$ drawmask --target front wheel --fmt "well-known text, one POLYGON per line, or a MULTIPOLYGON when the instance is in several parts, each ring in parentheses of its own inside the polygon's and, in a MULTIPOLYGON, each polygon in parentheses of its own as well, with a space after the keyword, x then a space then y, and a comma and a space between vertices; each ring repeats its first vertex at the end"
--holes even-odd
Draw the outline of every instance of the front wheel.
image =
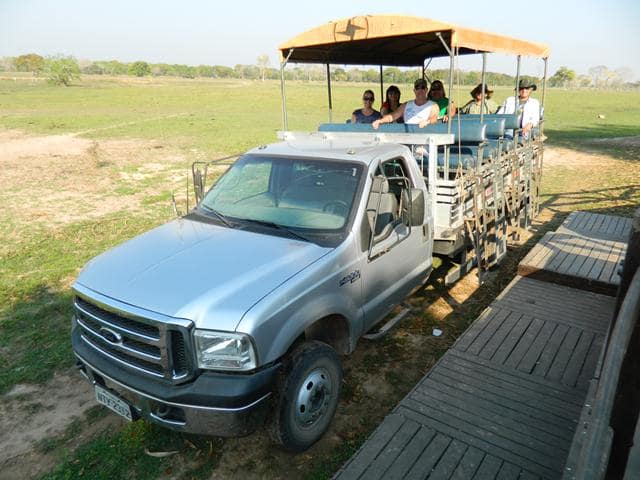
POLYGON ((276 412, 272 427, 274 439, 288 450, 295 452, 304 451, 321 438, 328 428, 336 410, 342 381, 342 368, 336 352, 329 346, 320 342, 314 341, 303 344, 294 351, 288 364, 289 371, 280 383, 276 412))

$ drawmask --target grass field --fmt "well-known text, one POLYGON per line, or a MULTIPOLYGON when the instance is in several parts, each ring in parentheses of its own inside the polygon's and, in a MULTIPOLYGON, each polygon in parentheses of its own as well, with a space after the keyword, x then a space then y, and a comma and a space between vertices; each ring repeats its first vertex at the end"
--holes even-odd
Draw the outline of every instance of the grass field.
MULTIPOLYGON (((172 190, 184 188, 187 169, 192 161, 237 153, 261 143, 273 142, 281 124, 279 83, 269 82, 84 77, 79 84, 65 89, 25 80, 0 79, 0 133, 30 137, 69 135, 86 147, 61 167, 66 152, 53 155, 47 150, 39 157, 17 153, 8 165, 0 164, 0 305, 0 361, 11 368, 0 369, 0 395, 18 384, 47 382, 55 372, 69 371, 73 361, 69 343, 70 296, 69 287, 82 265, 95 255, 173 217, 169 199, 172 190)), ((556 152, 545 170, 542 201, 556 221, 569 210, 584 209, 628 215, 640 204, 640 112, 640 93, 551 90, 547 94, 545 130, 556 152), (633 137, 623 142, 616 137, 633 137)), ((171 434, 147 424, 139 423, 91 436, 79 449, 72 448, 75 429, 41 447, 59 463, 45 478, 159 478, 174 470, 187 478, 208 478, 226 452, 243 452, 244 443, 171 434), (176 450, 175 457, 157 458, 143 454, 146 449, 176 450)), ((406 355, 411 335, 425 335, 442 315, 426 310, 392 336, 373 347, 363 347, 348 364, 343 409, 357 411, 365 394, 355 379, 374 368, 393 390, 384 399, 383 408, 394 404, 423 372, 413 367, 402 373, 402 367, 427 356, 435 361, 446 347, 428 340, 416 357, 406 355), (399 365, 401 370, 390 370, 386 363, 399 365)), ((292 478, 327 478, 345 460, 384 414, 384 408, 379 412, 356 418, 356 425, 338 430, 339 442, 330 443, 304 457, 294 457, 267 449, 259 457, 237 463, 238 472, 251 468, 259 476, 278 476, 284 468, 292 478)), ((328 119, 325 84, 287 83, 289 124, 292 130, 311 130, 328 119)), ((493 287, 479 290, 453 317, 448 327, 450 343, 513 274, 512 264, 493 287)), ((375 85, 334 84, 334 121, 344 121, 360 103, 362 91, 375 85)), ((435 281, 416 305, 429 306, 445 289, 435 281)), ((498 103, 511 92, 503 87, 493 97, 498 103)), ((410 96, 410 86, 401 86, 405 99, 410 96)), ((467 101, 466 87, 459 103, 467 101)))

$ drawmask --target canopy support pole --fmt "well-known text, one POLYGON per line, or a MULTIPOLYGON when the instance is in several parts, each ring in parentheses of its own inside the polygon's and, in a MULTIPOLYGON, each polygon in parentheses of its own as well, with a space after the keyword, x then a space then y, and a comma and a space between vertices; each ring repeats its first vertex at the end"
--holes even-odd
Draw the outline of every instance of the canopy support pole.
POLYGON ((332 123, 332 96, 331 85, 330 64, 328 63, 326 64, 327 78, 328 93, 329 119, 329 123, 332 123))
POLYGON ((286 58, 281 62, 280 67, 281 92, 282 108, 282 114, 283 130, 286 131, 288 130, 288 122, 286 104, 285 79, 284 70, 288 61, 290 57, 293 52, 293 49, 291 49, 288 54, 286 58))
MULTIPOLYGON (((449 92, 451 97, 453 86, 454 56, 453 46, 449 46, 442 37, 441 33, 437 31, 436 35, 439 39, 448 53, 450 58, 449 73, 449 92)), ((444 168, 445 179, 449 179, 449 157, 450 153, 449 148, 445 148, 445 170, 444 168)), ((450 116, 451 106, 451 99, 450 97, 447 107, 447 116, 449 121, 447 123, 447 133, 451 135, 451 120, 450 116)))
MULTIPOLYGON (((519 90, 518 88, 520 80, 521 56, 522 55, 517 55, 517 67, 515 81, 514 109, 514 115, 517 119, 518 115, 519 90)), ((514 130, 514 140, 518 140, 515 134, 516 133, 514 130)), ((518 133, 519 135, 519 130, 518 133)))
MULTIPOLYGON (((380 95, 381 103, 387 100, 384 96, 384 92, 383 75, 383 67, 381 64, 379 67, 380 91, 380 95)), ((373 104, 372 107, 373 109, 373 104)))
POLYGON ((543 82, 542 91, 541 108, 541 112, 542 120, 540 123, 540 133, 543 134, 544 124, 544 110, 546 94, 546 89, 548 61, 548 57, 544 57, 544 69, 543 82))
POLYGON ((422 74, 422 79, 424 79, 430 83, 432 82, 426 74, 426 72, 429 66, 433 59, 431 57, 427 62, 425 66, 423 61, 422 74))
POLYGON ((486 88, 485 86, 486 66, 486 62, 487 56, 486 52, 482 52, 482 61, 481 84, 481 101, 480 120, 481 124, 483 122, 485 109, 486 108, 485 93, 486 88))

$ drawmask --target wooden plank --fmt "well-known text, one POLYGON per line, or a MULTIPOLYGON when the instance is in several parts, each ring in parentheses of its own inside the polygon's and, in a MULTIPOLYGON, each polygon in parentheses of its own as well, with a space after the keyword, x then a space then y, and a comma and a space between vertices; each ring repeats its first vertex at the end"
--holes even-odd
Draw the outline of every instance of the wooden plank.
POLYGON ((385 478, 385 473, 418 431, 420 427, 416 422, 406 421, 400 428, 391 438, 383 450, 379 453, 377 457, 364 472, 363 477, 367 479, 374 479, 385 478))
POLYGON ((576 346, 583 331, 572 326, 567 333, 556 357, 547 374, 546 378, 552 380, 560 381, 565 371, 570 358, 576 346))
MULTIPOLYGON (((421 480, 425 478, 425 473, 430 472, 435 466, 444 452, 448 447, 451 441, 451 437, 446 436, 439 432, 435 437, 423 451, 404 478, 408 480, 421 480)), ((418 423, 422 423, 421 419, 417 419, 418 423)))
POLYGON ((534 368, 532 373, 537 376, 546 377, 547 373, 560 349, 560 347, 563 342, 565 337, 569 330, 569 326, 561 324, 559 324, 556 329, 554 334, 546 345, 537 363, 534 368))
POLYGON ((618 267, 623 260, 626 254, 626 245, 617 242, 613 247, 607 258, 607 262, 601 275, 604 280, 614 284, 619 285, 620 279, 618 272, 618 267))
POLYGON ((518 480, 520 476, 521 469, 517 466, 510 463, 504 462, 495 480, 518 480))
POLYGON ((484 310, 481 314, 459 338, 454 344, 453 348, 456 348, 460 350, 465 351, 472 345, 477 337, 482 334, 485 328, 492 328, 491 321, 497 312, 490 306, 484 310))
MULTIPOLYGON (((557 308, 552 304, 525 304, 514 298, 499 304, 500 307, 518 312, 520 311, 524 315, 533 318, 543 318, 548 319, 557 323, 589 330, 602 334, 606 332, 609 321, 608 314, 614 310, 612 308, 606 311, 607 315, 605 315, 605 309, 600 307, 593 311, 573 312, 570 310, 570 306, 576 299, 568 296, 566 306, 557 308)), ((613 300, 613 297, 607 297, 613 300)))
POLYGON ((529 350, 539 333, 545 321, 533 317, 528 327, 511 353, 505 360, 504 365, 515 369, 529 350))
POLYGON ((474 369, 468 369, 463 366, 454 364, 443 364, 439 370, 430 375, 433 380, 447 382, 456 381, 460 383, 464 382, 468 386, 480 391, 490 392, 492 391, 499 392, 501 396, 515 403, 519 402, 528 407, 536 407, 544 410, 549 414, 553 414, 563 418, 568 414, 572 414, 580 403, 579 396, 577 399, 574 392, 567 394, 556 389, 547 395, 545 389, 538 384, 531 382, 519 382, 517 376, 513 378, 496 376, 474 369))
POLYGON ((447 449, 442 456, 429 476, 429 480, 445 480, 450 478, 462 459, 467 449, 468 446, 458 440, 454 439, 449 445, 447 449))
POLYGON ((562 376, 562 383, 569 386, 575 386, 577 382, 583 367, 586 361, 587 355, 594 340, 595 335, 590 332, 583 331, 564 372, 562 376))
POLYGON ((451 477, 451 480, 467 480, 473 478, 478 471, 485 457, 485 453, 482 451, 474 447, 469 447, 465 453, 458 466, 451 477))
POLYGON ((402 480, 406 478, 407 474, 417 460, 423 452, 430 444, 435 437, 437 433, 432 429, 422 426, 413 438, 400 454, 385 475, 385 479, 390 480, 402 480))
MULTIPOLYGON (((514 409, 513 402, 498 401, 492 402, 479 397, 471 396, 464 390, 441 384, 441 382, 432 382, 422 386, 422 388, 413 393, 409 398, 432 408, 443 410, 453 407, 460 412, 459 418, 472 422, 478 419, 489 421, 498 430, 505 432, 516 430, 516 436, 522 436, 526 442, 535 440, 559 448, 565 448, 571 442, 573 429, 569 421, 561 428, 557 428, 557 423, 548 419, 544 420, 544 415, 532 415, 535 409, 531 407, 514 409)), ((494 398, 500 398, 500 392, 496 392, 494 398)))
POLYGON ((589 382, 594 376, 598 360, 602 350, 604 342, 604 336, 595 336, 588 353, 585 362, 584 367, 580 373, 576 386, 580 388, 588 387, 589 382))
POLYGON ((494 314, 484 329, 476 338, 471 346, 466 351, 471 354, 477 355, 484 349, 486 344, 491 340, 496 337, 498 328, 499 329, 504 321, 512 313, 507 310, 499 309, 501 310, 494 310, 494 314))
MULTIPOLYGON (((513 398, 506 397, 496 389, 484 390, 478 387, 456 381, 451 378, 441 379, 437 377, 433 379, 434 384, 427 382, 421 385, 421 387, 416 393, 425 391, 425 389, 438 390, 452 396, 456 395, 460 398, 473 398, 479 408, 494 409, 498 412, 523 422, 528 422, 531 427, 569 442, 572 437, 574 428, 572 413, 563 411, 559 415, 555 412, 550 414, 546 409, 546 405, 538 404, 530 405, 525 402, 521 402, 517 397, 513 398)), ((575 410, 580 408, 576 405, 575 410)))
MULTIPOLYGON (((463 352, 449 350, 440 360, 440 364, 446 367, 451 364, 455 364, 480 374, 508 384, 535 391, 542 387, 549 398, 556 398, 565 403, 571 403, 576 396, 580 396, 576 389, 565 386, 557 382, 541 379, 503 366, 491 361, 469 355, 463 352)), ((576 404, 581 405, 580 400, 576 404)))
POLYGON ((345 466, 343 472, 341 472, 340 477, 345 479, 358 479, 385 447, 394 434, 399 430, 405 421, 405 417, 393 413, 388 415, 356 454, 350 460, 345 466))
POLYGON ((559 457, 551 457, 505 438, 500 438, 491 432, 476 428, 470 427, 469 430, 461 429, 462 425, 458 422, 443 417, 435 411, 422 407, 423 411, 419 411, 420 405, 411 405, 412 408, 403 401, 398 411, 403 415, 438 431, 449 437, 455 438, 463 442, 486 452, 490 452, 498 457, 532 471, 548 477, 559 477, 565 460, 559 457))
POLYGON ((543 353, 546 346, 559 325, 555 322, 550 321, 546 322, 543 322, 543 325, 535 339, 531 342, 531 346, 525 355, 517 366, 518 370, 527 373, 531 373, 538 363, 543 353))
POLYGON ((486 359, 491 359, 506 337, 508 337, 522 315, 507 309, 500 309, 508 314, 505 319, 496 331, 495 334, 479 353, 479 356, 486 359))
POLYGON ((486 454, 482 461, 479 468, 473 477, 472 476, 473 480, 489 480, 495 479, 502 465, 502 460, 494 456, 495 455, 486 454))
POLYGON ((521 315, 517 322, 502 343, 497 349, 495 354, 492 359, 496 363, 503 364, 510 355, 513 350, 528 327, 532 320, 532 317, 521 315))

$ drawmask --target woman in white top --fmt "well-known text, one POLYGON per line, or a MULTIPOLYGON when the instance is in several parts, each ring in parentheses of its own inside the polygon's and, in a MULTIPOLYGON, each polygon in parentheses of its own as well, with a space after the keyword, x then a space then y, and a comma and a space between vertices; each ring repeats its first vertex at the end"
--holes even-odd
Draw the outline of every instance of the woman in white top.
MULTIPOLYGON (((497 112, 499 114, 512 114, 516 113, 516 107, 519 118, 519 121, 523 138, 528 138, 531 129, 539 124, 540 118, 540 105, 537 99, 530 98, 531 92, 537 89, 536 85, 525 79, 521 79, 518 86, 518 92, 517 103, 515 95, 507 98, 497 112)), ((513 131, 510 135, 513 136, 513 131)))
POLYGON ((427 99, 427 83, 425 79, 419 79, 414 82, 414 88, 415 100, 404 103, 393 112, 385 115, 372 123, 372 128, 377 129, 380 124, 392 123, 402 116, 406 124, 417 124, 421 129, 428 124, 432 124, 437 122, 439 112, 439 108, 437 104, 427 99))

